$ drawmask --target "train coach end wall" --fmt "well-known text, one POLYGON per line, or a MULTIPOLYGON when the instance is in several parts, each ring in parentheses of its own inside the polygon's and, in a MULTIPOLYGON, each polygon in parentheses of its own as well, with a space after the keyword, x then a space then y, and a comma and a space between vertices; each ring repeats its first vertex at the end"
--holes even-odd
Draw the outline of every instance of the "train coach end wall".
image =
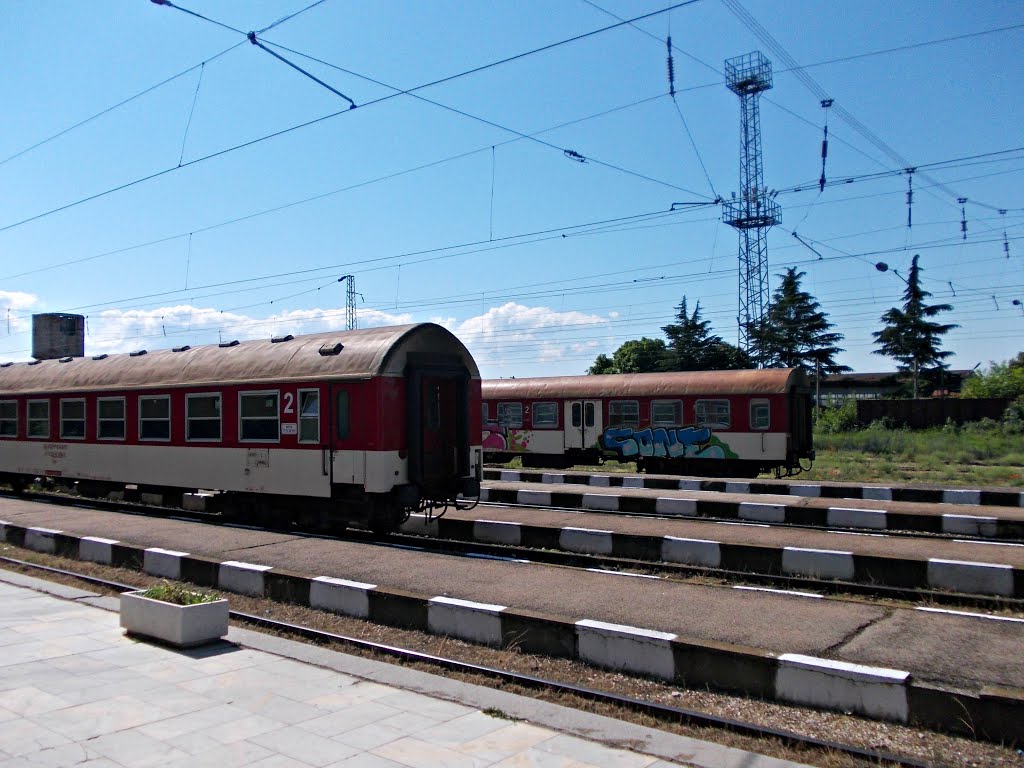
POLYGON ((1010 398, 986 398, 970 399, 948 398, 921 398, 900 400, 857 400, 857 422, 861 425, 867 425, 875 421, 884 420, 896 425, 919 429, 943 425, 950 419, 958 425, 987 418, 997 420, 1001 419, 1007 407, 1014 401, 1010 398))

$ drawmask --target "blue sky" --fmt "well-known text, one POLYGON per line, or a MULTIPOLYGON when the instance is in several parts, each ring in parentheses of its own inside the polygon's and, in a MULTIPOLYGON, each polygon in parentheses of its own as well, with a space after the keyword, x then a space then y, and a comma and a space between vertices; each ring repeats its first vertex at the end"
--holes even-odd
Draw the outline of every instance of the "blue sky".
MULTIPOLYGON (((0 360, 28 359, 32 312, 71 311, 87 315, 87 353, 125 351, 344 328, 345 274, 355 274, 361 326, 431 320, 443 323, 468 343, 487 377, 583 373, 595 357, 634 337, 658 337, 684 294, 728 342, 737 339, 737 237, 712 201, 739 189, 739 100, 722 84, 723 59, 761 49, 775 64, 774 88, 760 100, 765 182, 778 191, 783 221, 769 233, 769 280, 795 264, 844 339, 841 361, 860 371, 892 369, 894 363, 871 352, 880 314, 901 302, 902 280, 872 266, 881 260, 903 273, 918 252, 927 291, 956 308, 943 319, 961 325, 945 339, 954 369, 1008 359, 1024 348, 1024 250, 1024 117, 1021 98, 1024 5, 1014 2, 743 2, 743 6, 815 83, 877 140, 873 142, 830 109, 827 177, 838 182, 818 193, 823 111, 817 95, 721 0, 705 0, 429 87, 373 103, 381 98, 605 27, 671 5, 643 0, 358 3, 328 0, 259 36, 275 50, 354 100, 356 108, 223 27, 144 0, 100 4, 53 0, 9 0, 0 11, 0 91, 6 116, 0 138, 0 314, 0 360), (916 166, 912 229, 908 229, 902 159, 916 166), (172 81, 28 151, 24 150, 183 71, 172 81), (665 36, 674 43, 675 104, 668 94, 665 36), (962 240, 959 197, 966 197, 967 239, 962 240), (677 202, 703 204, 669 212, 677 202)), ((181 6, 243 31, 260 29, 311 3, 182 0, 181 6)))

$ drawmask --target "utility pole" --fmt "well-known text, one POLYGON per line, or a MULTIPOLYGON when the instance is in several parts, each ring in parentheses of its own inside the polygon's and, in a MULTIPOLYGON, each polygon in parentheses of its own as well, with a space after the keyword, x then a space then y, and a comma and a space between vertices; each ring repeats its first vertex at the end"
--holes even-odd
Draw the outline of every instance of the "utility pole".
MULTIPOLYGON (((751 353, 750 329, 760 324, 767 313, 769 302, 767 267, 767 230, 780 221, 780 207, 764 187, 759 112, 759 95, 773 86, 771 62, 758 51, 724 61, 726 86, 741 98, 741 128, 740 197, 724 202, 723 221, 737 229, 739 237, 739 314, 738 319, 739 349, 751 353)), ((759 368, 764 361, 755 360, 759 368)))

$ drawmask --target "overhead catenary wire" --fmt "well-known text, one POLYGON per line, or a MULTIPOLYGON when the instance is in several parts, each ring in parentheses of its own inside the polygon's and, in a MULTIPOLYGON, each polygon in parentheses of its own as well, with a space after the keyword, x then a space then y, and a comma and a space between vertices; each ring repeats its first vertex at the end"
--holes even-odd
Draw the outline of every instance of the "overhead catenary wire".
POLYGON ((242 41, 227 48, 197 64, 140 91, 131 96, 104 109, 35 143, 16 152, 0 161, 1 166, 53 141, 133 101, 178 79, 242 46, 242 41))
MULTIPOLYGON (((208 154, 177 166, 164 169, 10 223, 0 226, 0 233, 32 222, 175 172, 323 122, 353 111, 346 108, 323 115, 208 154)), ((388 101, 400 96, 449 82, 518 60, 619 28, 629 23, 652 17, 694 4, 701 0, 684 0, 678 3, 635 17, 631 20, 610 25, 510 56, 451 75, 436 79, 397 93, 387 95, 363 104, 359 110, 388 101)))

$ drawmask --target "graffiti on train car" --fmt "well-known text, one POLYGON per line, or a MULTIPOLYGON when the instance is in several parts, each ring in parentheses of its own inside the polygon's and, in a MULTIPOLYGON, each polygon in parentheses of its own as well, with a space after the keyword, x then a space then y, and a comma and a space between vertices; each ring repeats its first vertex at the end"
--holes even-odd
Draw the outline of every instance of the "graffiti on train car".
POLYGON ((485 451, 501 451, 524 452, 528 449, 532 436, 532 431, 528 430, 512 429, 492 423, 486 423, 483 428, 482 443, 485 451))
POLYGON ((732 458, 736 457, 727 444, 723 442, 707 427, 688 426, 677 428, 653 428, 635 429, 631 427, 610 427, 605 430, 601 438, 601 445, 607 451, 615 453, 624 458, 647 457, 657 457, 732 458))

